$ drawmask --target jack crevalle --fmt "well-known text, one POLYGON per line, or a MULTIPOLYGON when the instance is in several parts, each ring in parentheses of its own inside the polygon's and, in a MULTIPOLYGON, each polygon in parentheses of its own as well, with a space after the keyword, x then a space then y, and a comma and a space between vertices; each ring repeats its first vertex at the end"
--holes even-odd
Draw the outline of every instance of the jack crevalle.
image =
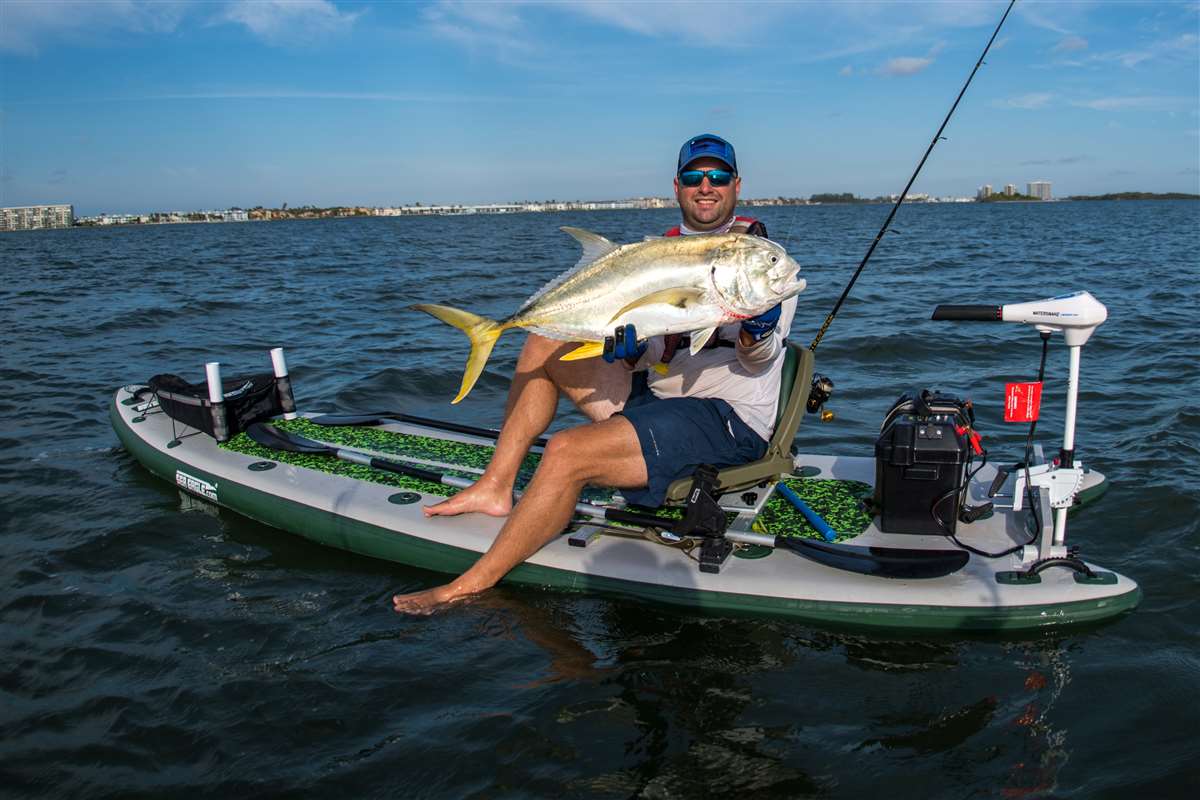
POLYGON ((445 305, 419 304, 411 306, 463 331, 470 338, 471 348, 459 393, 452 403, 460 402, 474 386, 501 332, 520 327, 552 339, 582 342, 581 346, 561 357, 565 361, 601 355, 604 339, 619 325, 634 324, 640 337, 691 332, 691 353, 699 352, 718 326, 760 314, 805 289, 806 281, 798 276, 799 266, 778 243, 747 234, 699 235, 648 239, 638 243, 618 245, 597 234, 579 228, 562 227, 583 246, 583 254, 576 266, 544 286, 507 319, 497 321, 445 305))

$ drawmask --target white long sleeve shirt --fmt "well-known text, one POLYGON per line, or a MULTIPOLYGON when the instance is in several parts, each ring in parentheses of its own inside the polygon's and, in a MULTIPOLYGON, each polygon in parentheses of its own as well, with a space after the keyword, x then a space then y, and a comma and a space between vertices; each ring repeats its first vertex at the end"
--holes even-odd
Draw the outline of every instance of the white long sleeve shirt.
POLYGON ((734 347, 722 346, 703 349, 693 356, 685 345, 677 349, 664 374, 658 369, 665 347, 664 337, 654 337, 648 341, 646 351, 634 366, 636 370, 648 369, 648 386, 660 398, 684 397, 717 398, 728 402, 742 421, 766 440, 770 439, 776 418, 785 350, 784 343, 797 309, 797 299, 793 297, 783 302, 779 323, 771 334, 749 346, 742 345, 740 338, 741 322, 734 322, 721 327, 713 336, 736 343, 734 347))

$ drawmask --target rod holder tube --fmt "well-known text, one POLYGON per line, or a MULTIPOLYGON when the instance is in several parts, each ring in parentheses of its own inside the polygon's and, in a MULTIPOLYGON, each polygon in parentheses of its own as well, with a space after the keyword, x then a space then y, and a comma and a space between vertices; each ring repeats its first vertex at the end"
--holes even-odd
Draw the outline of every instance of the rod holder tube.
POLYGON ((224 442, 230 439, 220 366, 220 362, 207 362, 205 366, 207 387, 209 396, 210 410, 214 438, 219 442, 224 442))
POLYGON ((285 359, 283 348, 276 347, 270 350, 271 357, 274 374, 277 397, 285 420, 291 420, 297 418, 296 408, 293 390, 285 359))

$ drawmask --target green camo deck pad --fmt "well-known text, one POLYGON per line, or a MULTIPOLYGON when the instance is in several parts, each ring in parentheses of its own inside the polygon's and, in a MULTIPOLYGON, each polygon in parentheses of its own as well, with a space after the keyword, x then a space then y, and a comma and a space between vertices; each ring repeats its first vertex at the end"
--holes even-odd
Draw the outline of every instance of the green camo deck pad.
MULTIPOLYGON (((281 429, 326 443, 387 454, 399 461, 427 467, 415 459, 460 465, 463 469, 446 471, 449 475, 475 479, 491 458, 495 448, 485 445, 471 444, 435 437, 401 433, 375 427, 355 426, 318 426, 302 418, 272 423, 281 429)), ((370 468, 327 456, 278 451, 261 446, 243 433, 219 446, 245 455, 437 496, 449 497, 459 490, 441 484, 370 468)), ((855 481, 790 477, 784 481, 839 533, 838 542, 857 536, 870 524, 871 518, 864 509, 863 499, 872 493, 868 484, 855 481)), ((786 499, 776 495, 768 501, 756 523, 768 534, 818 539, 823 538, 786 499)), ((525 457, 517 483, 518 489, 524 488, 540 461, 540 455, 532 453, 525 457)), ((597 503, 611 502, 612 490, 588 488, 583 499, 597 503)), ((663 508, 658 512, 667 522, 682 515, 679 508, 663 508)))
MULTIPOLYGON (((839 533, 834 541, 844 541, 860 534, 870 525, 872 517, 865 509, 863 501, 874 493, 869 485, 860 481, 788 477, 783 482, 794 491, 839 533)), ((791 503, 776 493, 768 501, 756 522, 769 534, 817 539, 823 538, 791 503)))
MULTIPOLYGON (((429 436, 402 433, 369 426, 319 426, 303 418, 292 420, 275 420, 271 424, 278 428, 324 443, 386 454, 402 462, 429 468, 423 461, 459 465, 463 470, 445 470, 448 475, 476 479, 492 458, 494 447, 429 436)), ((420 479, 388 473, 325 456, 301 454, 274 450, 259 445, 243 433, 220 446, 243 454, 304 467, 331 474, 344 475, 448 498, 460 490, 420 479)), ((528 453, 523 461, 517 480, 517 490, 523 490, 540 462, 540 454, 528 453)), ((586 501, 598 503, 612 502, 613 490, 589 487, 582 495, 586 501)))

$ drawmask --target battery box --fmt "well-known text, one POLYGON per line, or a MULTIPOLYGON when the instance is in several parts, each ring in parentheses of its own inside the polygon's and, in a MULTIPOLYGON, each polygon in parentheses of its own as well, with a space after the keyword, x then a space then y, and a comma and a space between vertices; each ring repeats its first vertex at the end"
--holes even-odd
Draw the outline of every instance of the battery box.
POLYGON ((970 456, 970 442, 963 431, 973 425, 973 412, 969 402, 925 390, 919 393, 902 395, 886 416, 875 446, 876 469, 875 502, 880 511, 879 528, 885 533, 940 535, 947 536, 955 534, 961 493, 970 456))

